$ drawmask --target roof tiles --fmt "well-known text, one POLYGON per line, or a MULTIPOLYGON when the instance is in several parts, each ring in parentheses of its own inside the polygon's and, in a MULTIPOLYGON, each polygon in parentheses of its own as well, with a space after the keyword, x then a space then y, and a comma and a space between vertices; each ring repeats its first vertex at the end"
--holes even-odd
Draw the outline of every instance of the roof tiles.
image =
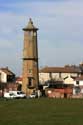
POLYGON ((44 73, 80 73, 80 70, 78 68, 68 67, 44 67, 46 68, 42 68, 40 71, 41 74, 41 72, 44 73))

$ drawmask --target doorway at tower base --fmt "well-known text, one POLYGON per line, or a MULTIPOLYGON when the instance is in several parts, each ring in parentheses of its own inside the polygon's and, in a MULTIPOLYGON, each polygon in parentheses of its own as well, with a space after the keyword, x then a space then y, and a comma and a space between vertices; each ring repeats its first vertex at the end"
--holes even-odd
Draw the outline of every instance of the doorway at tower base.
POLYGON ((29 87, 26 91, 26 95, 28 96, 32 94, 32 93, 36 93, 36 89, 29 89, 29 87))

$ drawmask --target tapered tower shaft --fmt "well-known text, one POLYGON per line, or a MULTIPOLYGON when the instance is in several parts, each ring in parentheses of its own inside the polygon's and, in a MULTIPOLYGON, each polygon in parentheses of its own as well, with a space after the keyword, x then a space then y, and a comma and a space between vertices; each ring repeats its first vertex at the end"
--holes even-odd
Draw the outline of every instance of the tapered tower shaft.
POLYGON ((28 24, 24 29, 23 27, 24 35, 24 41, 23 56, 23 75, 22 73, 23 78, 22 89, 24 92, 29 94, 30 93, 34 90, 36 90, 38 87, 39 80, 38 65, 38 54, 37 39, 37 32, 38 28, 36 28, 33 24, 32 20, 30 19, 28 24))

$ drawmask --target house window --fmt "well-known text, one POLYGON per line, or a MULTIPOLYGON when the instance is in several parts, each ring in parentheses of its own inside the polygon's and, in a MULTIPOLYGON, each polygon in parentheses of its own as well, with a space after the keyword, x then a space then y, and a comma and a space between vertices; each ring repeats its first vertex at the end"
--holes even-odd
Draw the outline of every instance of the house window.
POLYGON ((13 75, 7 75, 7 82, 13 82, 15 80, 15 76, 13 75))
POLYGON ((59 74, 59 78, 61 78, 61 71, 59 74))
POLYGON ((49 76, 51 80, 52 78, 52 73, 50 71, 49 76))
POLYGON ((75 93, 78 94, 82 91, 81 90, 79 86, 78 85, 75 89, 75 93))
POLYGON ((76 81, 76 84, 79 85, 79 81, 76 81))

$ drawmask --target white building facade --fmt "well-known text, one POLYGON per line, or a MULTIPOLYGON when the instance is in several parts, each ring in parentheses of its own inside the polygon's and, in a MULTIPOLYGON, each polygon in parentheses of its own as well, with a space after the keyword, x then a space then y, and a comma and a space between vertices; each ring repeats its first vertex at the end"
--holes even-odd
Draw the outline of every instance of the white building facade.
POLYGON ((42 69, 41 69, 39 73, 39 79, 40 83, 44 84, 45 82, 51 79, 57 80, 61 80, 64 81, 65 84, 69 84, 68 83, 72 84, 73 83, 74 85, 74 81, 73 77, 77 77, 80 76, 80 70, 78 69, 73 68, 69 67, 46 67, 42 69))

